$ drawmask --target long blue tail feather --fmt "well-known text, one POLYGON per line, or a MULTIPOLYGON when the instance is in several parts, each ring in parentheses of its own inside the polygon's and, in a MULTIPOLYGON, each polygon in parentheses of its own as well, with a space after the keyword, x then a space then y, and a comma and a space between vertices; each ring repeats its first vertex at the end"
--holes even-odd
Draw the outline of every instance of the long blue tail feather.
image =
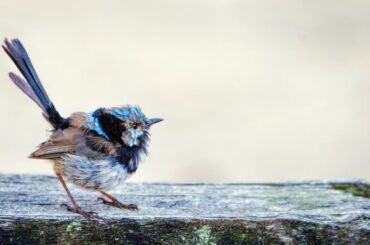
POLYGON ((9 76, 16 86, 20 89, 30 98, 42 109, 45 114, 46 112, 42 104, 38 97, 37 97, 32 89, 29 85, 29 84, 16 74, 10 71, 9 76))
POLYGON ((13 39, 10 41, 6 38, 2 46, 5 51, 12 60, 22 74, 26 81, 25 81, 14 73, 9 73, 11 80, 28 96, 43 110, 43 114, 46 119, 50 122, 55 129, 66 127, 68 123, 67 119, 60 116, 60 115, 49 98, 40 80, 24 47, 21 42, 17 39, 13 39))

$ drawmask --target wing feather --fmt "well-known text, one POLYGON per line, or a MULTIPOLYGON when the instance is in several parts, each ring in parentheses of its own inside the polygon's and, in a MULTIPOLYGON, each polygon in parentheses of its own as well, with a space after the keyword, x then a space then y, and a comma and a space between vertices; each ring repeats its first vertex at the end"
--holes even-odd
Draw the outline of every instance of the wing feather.
POLYGON ((63 130, 59 129, 50 136, 49 140, 41 144, 38 149, 31 154, 29 158, 44 159, 55 159, 60 157, 66 154, 73 154, 82 155, 96 159, 104 157, 108 154, 111 155, 116 155, 116 147, 110 142, 101 137, 93 135, 84 129, 73 127, 68 128, 63 130))
POLYGON ((68 128, 63 130, 59 129, 50 136, 49 140, 41 144, 37 150, 30 154, 30 158, 48 159, 52 159, 57 158, 67 153, 74 153, 76 150, 76 146, 79 142, 80 137, 83 132, 76 128, 68 128))

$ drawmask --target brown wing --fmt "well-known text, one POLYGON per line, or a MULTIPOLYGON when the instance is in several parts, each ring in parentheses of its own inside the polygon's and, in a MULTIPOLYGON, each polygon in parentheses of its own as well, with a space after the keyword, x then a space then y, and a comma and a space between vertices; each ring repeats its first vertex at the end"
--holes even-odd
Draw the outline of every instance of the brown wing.
POLYGON ((112 155, 116 155, 116 147, 110 142, 101 137, 97 136, 88 132, 84 129, 73 127, 71 127, 63 130, 59 129, 50 136, 49 140, 41 144, 37 150, 30 155, 31 158, 46 159, 55 159, 60 157, 66 154, 73 154, 84 155, 93 158, 104 158, 107 154, 112 155))
POLYGON ((82 137, 83 131, 77 128, 68 128, 63 130, 59 129, 50 136, 49 140, 41 144, 37 150, 30 155, 30 158, 49 159, 54 159, 59 157, 67 153, 75 153, 77 146, 82 137))

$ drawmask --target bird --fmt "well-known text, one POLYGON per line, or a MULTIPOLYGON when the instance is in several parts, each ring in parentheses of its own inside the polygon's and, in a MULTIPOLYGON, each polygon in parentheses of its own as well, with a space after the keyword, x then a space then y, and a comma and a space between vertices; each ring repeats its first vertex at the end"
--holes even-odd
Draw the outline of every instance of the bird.
POLYGON ((124 204, 107 192, 122 183, 137 171, 139 163, 147 153, 148 144, 150 137, 149 131, 152 125, 162 121, 162 118, 147 118, 138 105, 128 105, 113 107, 101 107, 88 112, 76 112, 67 117, 62 117, 47 94, 31 61, 26 50, 20 40, 16 38, 9 41, 6 37, 2 46, 4 50, 14 63, 23 77, 9 71, 10 80, 33 101, 42 111, 42 115, 52 127, 50 135, 47 140, 41 143, 29 157, 35 159, 46 159, 52 161, 55 174, 73 205, 62 204, 70 211, 79 214, 88 219, 99 217, 97 213, 90 211, 86 211, 79 206, 65 183, 71 183, 82 188, 99 192, 102 196, 96 200, 113 207, 131 210, 139 210, 136 204, 124 204))

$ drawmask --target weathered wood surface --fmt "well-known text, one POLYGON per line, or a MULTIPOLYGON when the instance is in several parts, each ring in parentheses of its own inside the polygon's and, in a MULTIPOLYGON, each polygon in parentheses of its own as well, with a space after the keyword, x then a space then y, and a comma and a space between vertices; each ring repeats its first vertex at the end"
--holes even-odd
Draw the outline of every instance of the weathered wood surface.
POLYGON ((315 182, 267 184, 181 184, 153 183, 125 184, 112 193, 125 203, 134 203, 139 205, 139 212, 122 210, 100 204, 95 201, 99 194, 71 188, 81 207, 98 212, 105 221, 88 221, 60 207, 61 203, 68 203, 67 197, 55 177, 45 176, 15 175, 0 175, 0 244, 90 244, 94 242, 98 244, 370 244, 370 185, 363 181, 315 182))

